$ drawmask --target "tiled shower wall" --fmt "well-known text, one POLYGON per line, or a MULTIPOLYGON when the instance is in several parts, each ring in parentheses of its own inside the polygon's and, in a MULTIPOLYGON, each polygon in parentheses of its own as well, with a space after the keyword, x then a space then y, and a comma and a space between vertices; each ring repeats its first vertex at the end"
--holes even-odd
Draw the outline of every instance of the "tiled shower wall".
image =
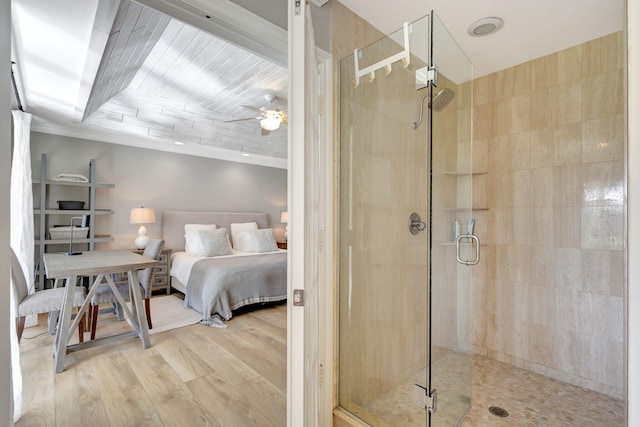
POLYGON ((490 210, 480 214, 479 221, 487 221, 481 265, 474 268, 472 327, 472 341, 476 352, 527 369, 620 398, 623 385, 623 288, 625 177, 623 126, 623 33, 610 35, 474 80, 474 161, 482 170, 486 166, 489 173, 478 179, 475 193, 487 200, 490 210))

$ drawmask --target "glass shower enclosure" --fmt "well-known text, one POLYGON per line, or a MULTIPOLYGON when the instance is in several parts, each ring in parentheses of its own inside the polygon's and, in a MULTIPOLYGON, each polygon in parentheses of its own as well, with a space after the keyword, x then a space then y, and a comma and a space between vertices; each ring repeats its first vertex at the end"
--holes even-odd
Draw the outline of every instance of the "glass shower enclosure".
POLYGON ((470 342, 471 296, 471 268, 479 259, 479 242, 474 232, 472 201, 472 65, 435 14, 431 14, 340 60, 340 75, 339 350, 339 405, 368 425, 437 426, 455 426, 461 422, 471 405, 471 346, 470 342))

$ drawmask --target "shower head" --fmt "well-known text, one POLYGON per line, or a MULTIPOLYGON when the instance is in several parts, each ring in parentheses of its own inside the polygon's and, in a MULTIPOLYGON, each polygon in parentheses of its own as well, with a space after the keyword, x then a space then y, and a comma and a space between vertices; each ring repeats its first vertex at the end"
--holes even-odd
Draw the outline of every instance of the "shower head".
MULTIPOLYGON (((443 110, 455 97, 455 93, 452 89, 448 88, 444 88, 438 92, 429 103, 429 108, 434 111, 439 112, 443 110)), ((420 103, 419 118, 417 122, 412 123, 413 129, 417 130, 422 122, 423 116, 423 107, 425 99, 429 96, 429 92, 421 98, 420 103)))
POLYGON ((448 88, 444 88, 437 93, 430 102, 430 106, 434 111, 439 112, 443 110, 455 97, 455 93, 452 89, 448 88))

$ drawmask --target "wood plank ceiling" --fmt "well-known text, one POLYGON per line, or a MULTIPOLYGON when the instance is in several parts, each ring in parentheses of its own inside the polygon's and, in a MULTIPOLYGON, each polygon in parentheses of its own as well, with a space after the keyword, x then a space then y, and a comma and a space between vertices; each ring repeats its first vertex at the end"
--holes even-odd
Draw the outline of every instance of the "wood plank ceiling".
POLYGON ((151 136, 162 140, 179 141, 188 144, 200 144, 283 159, 287 157, 287 134, 285 125, 266 136, 262 136, 259 120, 224 123, 228 120, 253 117, 257 114, 241 106, 248 105, 260 108, 266 106, 265 95, 276 95, 278 99, 274 106, 286 111, 288 69, 138 3, 123 1, 119 8, 85 109, 83 123, 128 133, 151 136))

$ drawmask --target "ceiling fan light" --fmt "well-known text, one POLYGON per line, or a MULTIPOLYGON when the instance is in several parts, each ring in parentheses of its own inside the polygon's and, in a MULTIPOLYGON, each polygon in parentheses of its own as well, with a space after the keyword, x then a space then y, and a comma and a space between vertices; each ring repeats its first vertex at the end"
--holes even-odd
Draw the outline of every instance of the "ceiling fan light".
POLYGON ((281 120, 278 118, 274 116, 269 116, 269 117, 262 119, 260 122, 261 127, 266 130, 271 131, 278 129, 280 126, 281 120))

